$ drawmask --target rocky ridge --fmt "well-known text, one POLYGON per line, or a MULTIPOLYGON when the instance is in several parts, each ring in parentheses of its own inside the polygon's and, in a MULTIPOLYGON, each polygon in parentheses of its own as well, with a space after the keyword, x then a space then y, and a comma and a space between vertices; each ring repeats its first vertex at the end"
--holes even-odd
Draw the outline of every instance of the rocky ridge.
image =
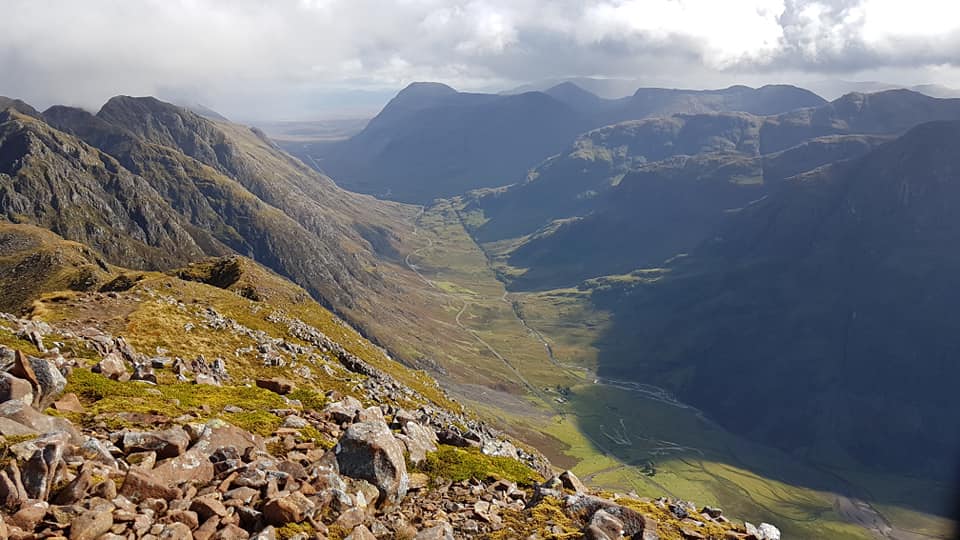
MULTIPOLYGON (((45 298, 35 305, 32 319, 0 315, 0 434, 4 451, 0 482, 0 538, 137 539, 177 539, 444 538, 780 538, 771 526, 734 525, 719 510, 666 499, 653 501, 621 495, 592 493, 570 471, 556 476, 547 462, 534 451, 524 449, 462 412, 451 410, 353 353, 322 330, 278 309, 261 315, 287 331, 286 338, 254 328, 205 304, 185 304, 167 284, 179 279, 142 277, 125 290, 114 282, 102 292, 45 298), (186 358, 163 349, 145 353, 141 335, 113 336, 99 318, 53 320, 50 311, 64 305, 117 309, 124 302, 165 304, 184 314, 183 335, 208 334, 226 342, 239 337, 256 344, 236 350, 235 358, 186 358), (258 365, 255 372, 238 359, 250 354, 258 365)), ((237 295, 241 302, 257 311, 271 309, 237 295)))

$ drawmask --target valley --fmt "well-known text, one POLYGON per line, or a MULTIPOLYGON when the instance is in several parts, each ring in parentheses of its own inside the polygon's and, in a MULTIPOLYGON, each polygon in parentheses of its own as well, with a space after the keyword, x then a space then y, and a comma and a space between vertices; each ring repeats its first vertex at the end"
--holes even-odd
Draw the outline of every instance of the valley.
POLYGON ((444 294, 453 322, 474 337, 470 348, 483 369, 463 368, 440 378, 444 385, 477 410, 523 440, 536 444, 555 464, 572 467, 575 472, 598 487, 648 496, 664 493, 733 508, 737 514, 774 522, 792 538, 947 538, 950 523, 936 516, 936 505, 947 495, 948 485, 917 480, 910 493, 898 492, 905 478, 877 478, 861 471, 829 469, 731 434, 694 407, 683 404, 658 387, 597 376, 598 341, 610 325, 609 315, 592 307, 588 292, 574 288, 532 292, 508 292, 481 248, 472 240, 462 220, 470 219, 459 200, 445 200, 424 209, 416 220, 416 239, 423 243, 407 257, 407 263, 439 293, 444 294))

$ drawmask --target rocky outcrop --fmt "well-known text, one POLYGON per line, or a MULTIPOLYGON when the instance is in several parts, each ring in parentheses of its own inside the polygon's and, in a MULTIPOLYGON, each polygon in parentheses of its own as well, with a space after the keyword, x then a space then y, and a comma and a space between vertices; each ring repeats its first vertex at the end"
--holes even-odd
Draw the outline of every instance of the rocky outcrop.
MULTIPOLYGON (((610 500, 592 493, 570 470, 534 486, 535 470, 550 471, 544 459, 523 451, 484 424, 431 404, 409 387, 339 347, 319 331, 299 321, 276 317, 341 360, 343 372, 361 380, 353 397, 330 389, 321 396, 325 408, 316 411, 289 397, 295 383, 279 376, 249 381, 229 374, 222 358, 209 363, 201 357, 191 363, 144 355, 124 340, 91 328, 75 331, 36 326, 15 317, 0 315, 0 322, 16 328, 32 327, 30 343, 72 339, 72 351, 84 344, 93 355, 75 356, 51 349, 36 357, 0 347, 6 370, 0 372, 0 444, 5 444, 7 461, 0 466, 0 517, 8 538, 63 537, 73 540, 217 540, 337 538, 371 539, 406 538, 426 540, 483 537, 496 533, 502 538, 573 536, 606 540, 626 537, 656 540, 662 530, 694 538, 709 526, 723 526, 729 537, 779 540, 779 531, 766 523, 757 528, 735 528, 715 507, 698 512, 691 504, 665 500, 642 503, 626 499, 610 500), (62 394, 67 376, 81 374, 108 384, 134 386, 144 393, 159 392, 166 379, 201 384, 200 376, 208 376, 225 390, 258 386, 286 406, 269 411, 272 433, 258 435, 207 414, 209 407, 175 418, 154 412, 117 411, 93 416, 83 411, 96 408, 100 390, 62 394), (445 448, 462 453, 458 459, 477 460, 472 474, 453 480, 431 455, 445 448), (516 466, 531 473, 514 482, 481 467, 482 459, 516 460, 516 466), (85 420, 80 426, 37 407, 49 405, 85 420), (152 381, 129 377, 129 368, 157 370, 152 381), (415 411, 395 405, 399 399, 419 404, 415 411), (676 523, 649 514, 659 512, 676 523)), ((246 336, 263 336, 207 308, 207 323, 246 336)), ((302 344, 263 339, 269 345, 308 354, 302 344)), ((225 414, 245 413, 244 402, 224 405, 225 414)))

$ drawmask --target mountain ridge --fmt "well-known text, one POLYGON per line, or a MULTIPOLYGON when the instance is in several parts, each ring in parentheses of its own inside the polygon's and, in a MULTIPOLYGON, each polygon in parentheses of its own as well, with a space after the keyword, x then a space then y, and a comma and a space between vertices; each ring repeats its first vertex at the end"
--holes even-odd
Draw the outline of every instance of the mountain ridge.
POLYGON ((547 91, 502 95, 457 92, 447 86, 415 83, 400 92, 360 133, 345 141, 322 146, 282 143, 286 149, 336 178, 344 187, 384 198, 424 204, 436 197, 455 196, 471 189, 504 185, 523 177, 526 171, 543 159, 559 151, 578 134, 616 121, 675 113, 731 110, 780 111, 822 103, 822 99, 809 92, 787 86, 756 89, 737 87, 715 91, 691 92, 662 89, 641 89, 633 96, 617 100, 604 100, 571 84, 547 91), (760 109, 754 109, 753 102, 761 103, 760 109))

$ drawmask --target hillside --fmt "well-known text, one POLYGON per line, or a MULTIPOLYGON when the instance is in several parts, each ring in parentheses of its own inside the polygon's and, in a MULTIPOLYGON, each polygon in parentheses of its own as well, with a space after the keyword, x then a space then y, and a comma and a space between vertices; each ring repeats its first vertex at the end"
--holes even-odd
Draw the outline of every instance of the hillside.
POLYGON ((765 195, 783 179, 835 161, 857 157, 888 138, 924 121, 960 118, 960 101, 936 99, 903 90, 870 95, 851 94, 826 105, 770 116, 721 113, 624 122, 594 130, 579 137, 569 149, 543 162, 522 182, 504 188, 477 191, 463 198, 473 236, 502 262, 518 270, 504 269, 504 275, 520 288, 570 286, 583 279, 630 270, 638 266, 656 265, 668 257, 693 249, 700 240, 709 237, 724 213, 765 195))
POLYGON ((890 471, 935 476, 953 464, 960 439, 940 428, 950 385, 959 375, 949 358, 956 354, 951 317, 958 260, 952 247, 960 238, 960 225, 952 209, 958 204, 960 122, 936 122, 922 125, 852 163, 832 165, 791 179, 778 191, 738 212, 716 236, 689 257, 672 262, 654 279, 599 280, 593 283, 595 302, 614 311, 615 325, 606 337, 599 371, 609 376, 655 381, 704 409, 733 430, 814 458, 834 461, 850 459, 890 471), (728 392, 749 373, 750 392, 728 392), (884 418, 882 422, 862 422, 866 418, 884 418))
MULTIPOLYGON (((163 274, 111 268, 79 290, 48 289, 29 305, 29 319, 0 314, 3 390, 0 399, 0 440, 7 464, 0 477, 0 528, 11 537, 68 535, 73 538, 154 534, 163 538, 327 538, 331 539, 580 537, 603 538, 624 534, 669 539, 701 535, 780 535, 772 525, 734 524, 718 510, 671 499, 653 501, 589 491, 571 471, 556 475, 541 456, 518 447, 494 430, 464 414, 426 375, 403 367, 310 299, 305 291, 247 260, 232 256, 163 274)), ((55 250, 75 250, 77 245, 26 225, 3 225, 4 242, 27 250, 39 243, 55 250)), ((15 272, 4 275, 26 283, 34 276, 15 272)), ((5 282, 3 291, 33 284, 5 282)))
POLYGON ((362 132, 341 143, 319 145, 284 143, 284 148, 334 177, 343 187, 383 198, 423 204, 438 198, 459 195, 471 189, 505 185, 523 177, 528 169, 562 149, 577 135, 589 129, 620 121, 681 113, 724 111, 743 111, 761 114, 782 112, 823 103, 822 99, 809 92, 791 87, 732 87, 724 90, 700 91, 640 89, 633 97, 606 101, 569 82, 546 91, 507 95, 461 93, 447 86, 433 83, 415 83, 400 92, 362 132))

